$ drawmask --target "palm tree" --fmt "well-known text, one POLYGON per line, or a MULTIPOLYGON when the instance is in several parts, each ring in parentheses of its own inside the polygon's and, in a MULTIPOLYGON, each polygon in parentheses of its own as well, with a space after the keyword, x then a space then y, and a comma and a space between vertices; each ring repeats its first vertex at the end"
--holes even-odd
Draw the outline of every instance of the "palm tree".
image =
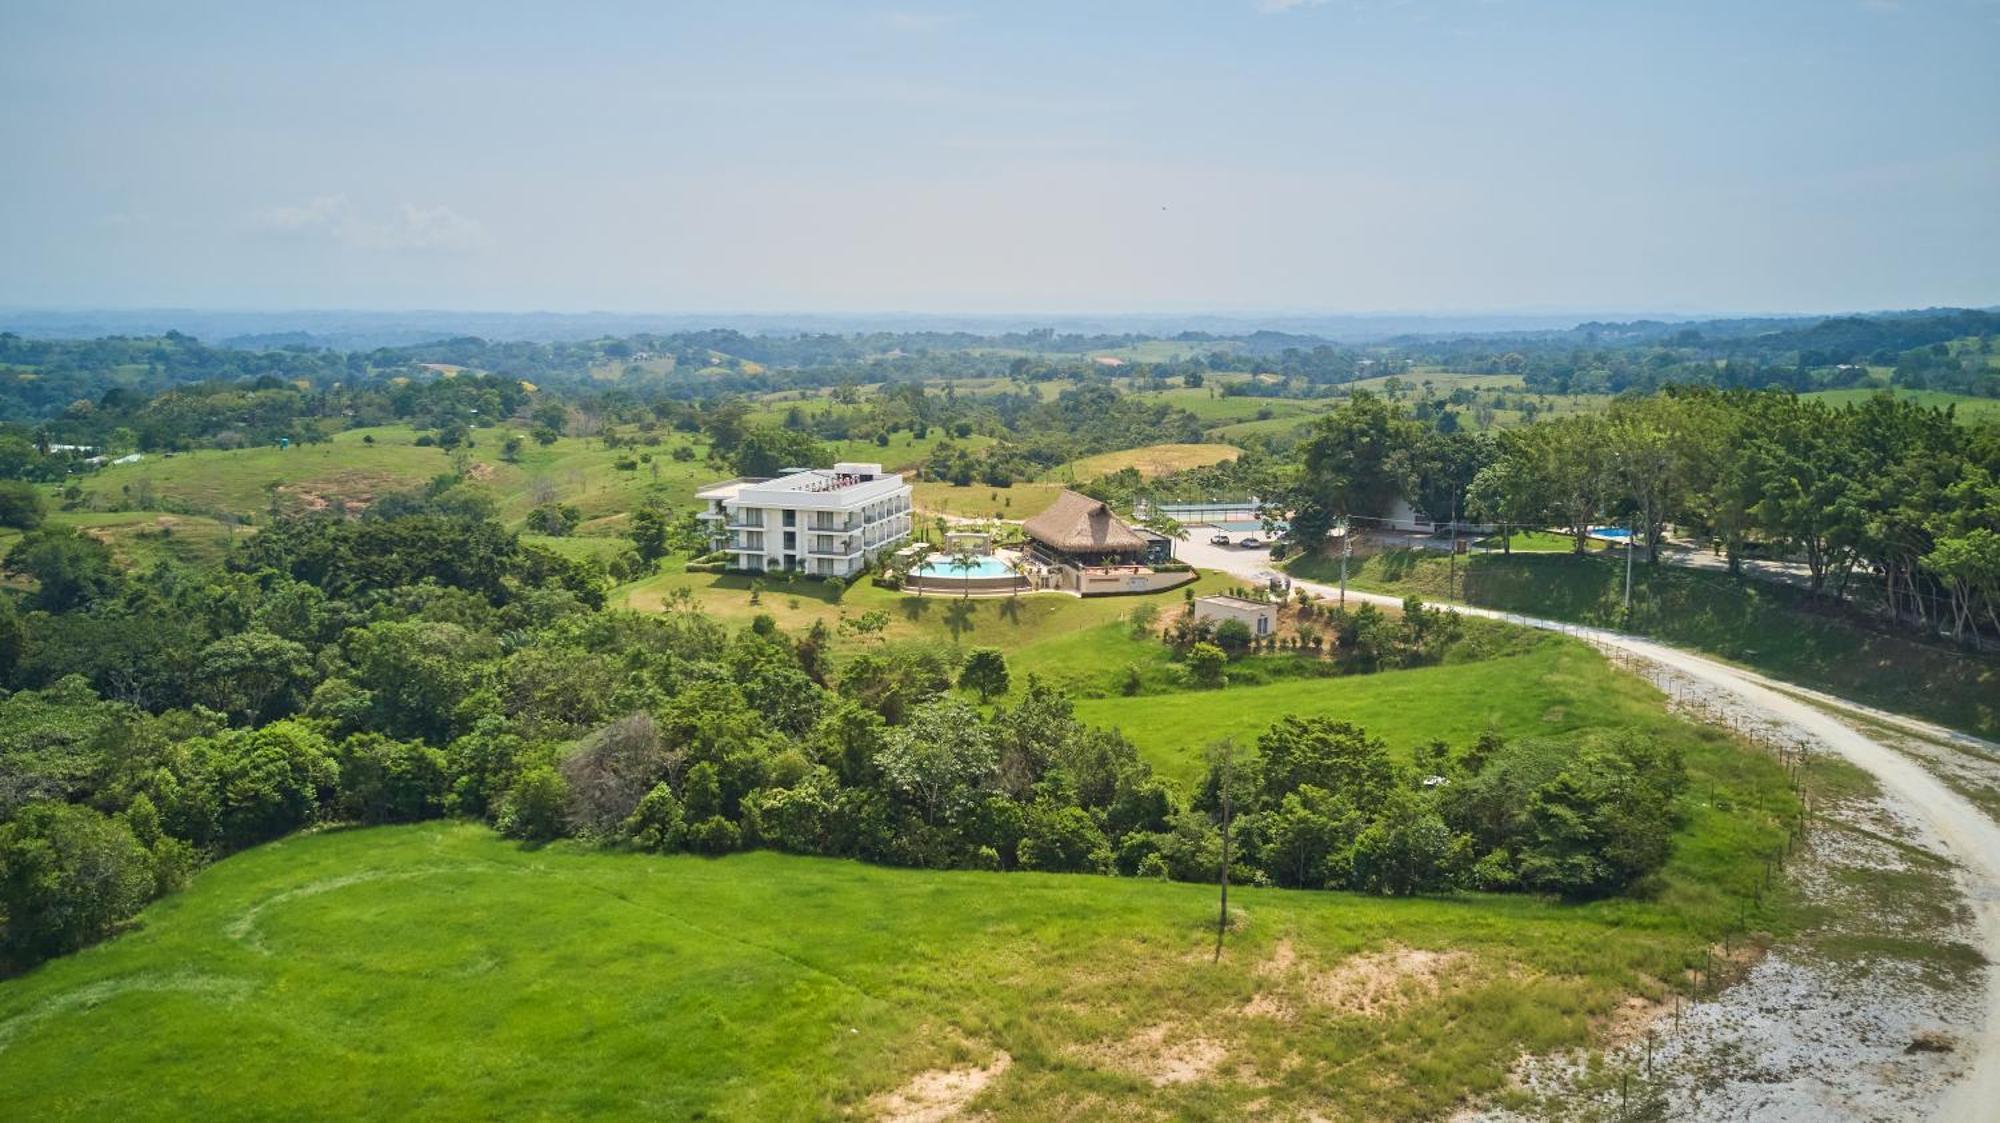
POLYGON ((968 598, 970 590, 969 580, 964 579, 964 575, 977 568, 981 559, 979 555, 968 542, 963 542, 953 549, 950 565, 961 573, 962 596, 968 598))

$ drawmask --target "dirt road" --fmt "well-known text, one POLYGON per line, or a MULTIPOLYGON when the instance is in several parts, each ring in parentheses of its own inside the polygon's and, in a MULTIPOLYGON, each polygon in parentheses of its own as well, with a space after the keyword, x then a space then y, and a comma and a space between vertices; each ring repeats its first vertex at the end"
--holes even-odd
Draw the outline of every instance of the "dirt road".
MULTIPOLYGON (((1811 739, 1870 774, 1887 791, 1918 814, 1961 867, 1966 894, 1976 915, 1980 948, 1990 965, 2000 964, 2000 825, 1914 760, 1834 716, 1842 712, 1998 756, 2000 747, 1945 729, 1778 682, 1727 663, 1641 638, 1606 630, 1458 605, 1458 612, 1567 633, 1607 649, 1618 649, 1732 696, 1765 721, 1785 727, 1794 736, 1811 739)), ((1979 1036, 1971 1043, 1968 1075, 1950 1090, 1934 1117, 1942 1120, 1991 1121, 2000 1111, 2000 965, 1986 969, 1985 1019, 1979 1036)), ((1238 574, 1254 585, 1274 572, 1267 551, 1207 545, 1198 529, 1190 542, 1177 544, 1176 554, 1194 566, 1238 574)), ((1398 598, 1347 590, 1348 601, 1399 604, 1398 598)), ((1336 587, 1299 580, 1294 586, 1328 598, 1338 595, 1336 587)))

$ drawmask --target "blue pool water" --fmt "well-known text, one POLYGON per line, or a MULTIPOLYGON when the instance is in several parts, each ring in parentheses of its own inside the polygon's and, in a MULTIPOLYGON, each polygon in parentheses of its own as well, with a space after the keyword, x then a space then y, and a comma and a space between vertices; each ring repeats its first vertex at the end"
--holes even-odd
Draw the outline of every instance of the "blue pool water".
POLYGON ((1619 541, 1624 541, 1631 537, 1631 531, 1622 527, 1608 526, 1606 527, 1591 527, 1590 534, 1595 537, 1619 541))
POLYGON ((994 556, 979 556, 969 568, 961 568, 947 555, 933 554, 914 572, 918 575, 929 578, 962 578, 1003 577, 1013 574, 1012 566, 994 556))

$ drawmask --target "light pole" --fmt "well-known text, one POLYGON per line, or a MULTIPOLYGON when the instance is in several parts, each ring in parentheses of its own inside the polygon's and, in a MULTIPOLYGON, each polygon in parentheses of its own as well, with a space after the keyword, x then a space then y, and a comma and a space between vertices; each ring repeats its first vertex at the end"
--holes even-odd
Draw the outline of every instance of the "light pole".
POLYGON ((1457 494, 1454 486, 1452 496, 1449 537, 1448 542, 1448 567, 1447 602, 1455 601, 1455 571, 1456 547, 1458 539, 1457 520, 1457 494))

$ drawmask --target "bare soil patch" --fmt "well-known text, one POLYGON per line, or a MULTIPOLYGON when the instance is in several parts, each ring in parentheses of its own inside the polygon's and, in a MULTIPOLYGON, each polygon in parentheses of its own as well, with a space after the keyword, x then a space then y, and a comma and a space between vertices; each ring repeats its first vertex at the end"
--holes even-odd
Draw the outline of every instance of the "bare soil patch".
POLYGON ((1184 1034, 1182 1028, 1172 1023, 1161 1023, 1146 1028, 1122 1040, 1096 1044, 1080 1051, 1081 1059, 1094 1066, 1121 1072, 1143 1079, 1158 1087, 1199 1082, 1214 1074, 1227 1058, 1228 1050, 1224 1045, 1208 1037, 1184 1034))
POLYGON ((1311 1004, 1368 1017, 1385 1016, 1438 993, 1470 966, 1473 958, 1461 951, 1441 952, 1397 946, 1350 957, 1332 969, 1308 975, 1304 991, 1311 1004))
POLYGON ((869 1117, 891 1123, 936 1123, 962 1117, 973 1100, 994 1080, 1006 1072, 1012 1063, 1011 1054, 999 1050, 986 1066, 927 1070, 914 1076, 900 1088, 874 1097, 868 1104, 869 1117))

